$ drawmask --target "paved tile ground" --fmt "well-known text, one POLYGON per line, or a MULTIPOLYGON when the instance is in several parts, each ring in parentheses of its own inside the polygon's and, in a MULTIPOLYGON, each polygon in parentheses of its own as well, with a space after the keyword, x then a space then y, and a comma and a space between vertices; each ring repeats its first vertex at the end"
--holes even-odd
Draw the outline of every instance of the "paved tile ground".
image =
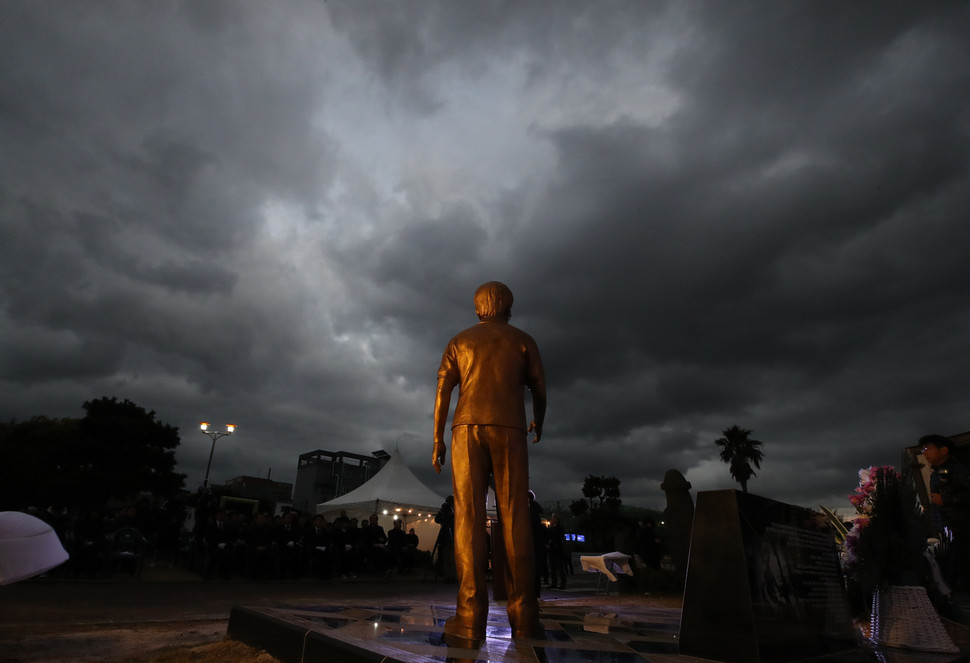
MULTIPOLYGON (((678 654, 676 637, 680 611, 677 597, 640 596, 597 593, 595 574, 576 574, 567 591, 543 589, 542 618, 547 629, 545 641, 512 641, 501 605, 493 605, 488 638, 480 649, 449 648, 440 631, 444 619, 453 613, 456 585, 436 582, 419 574, 392 578, 364 577, 351 581, 278 583, 204 582, 196 574, 164 566, 146 567, 140 580, 122 574, 91 581, 59 578, 40 578, 0 588, 0 659, 29 663, 150 660, 133 655, 148 653, 147 637, 157 645, 217 641, 225 636, 234 607, 247 606, 273 612, 275 619, 300 620, 341 638, 363 653, 378 649, 395 654, 389 660, 428 661, 464 661, 625 662, 684 663, 695 660, 678 654)), ((890 650, 860 650, 819 663, 946 663, 955 657, 890 650)), ((970 652, 970 636, 957 643, 970 652)))
MULTIPOLYGON (((128 573, 109 573, 93 579, 76 579, 63 572, 0 587, 0 663, 91 663, 149 661, 167 649, 208 644, 224 640, 232 607, 239 605, 271 606, 320 603, 333 600, 384 601, 419 596, 428 602, 454 602, 457 585, 434 581, 432 571, 387 577, 370 574, 348 581, 250 582, 236 578, 229 581, 204 581, 199 575, 180 567, 160 563, 146 564, 140 579, 128 573)), ((573 576, 566 591, 543 589, 544 598, 586 599, 596 594, 596 577, 591 574, 573 576)), ((615 587, 608 598, 615 600, 615 587)))
MULTIPOLYGON (((229 630, 231 637, 268 650, 285 663, 320 660, 342 660, 338 654, 356 650, 362 660, 398 661, 408 663, 485 661, 510 663, 696 663, 704 659, 679 654, 680 608, 657 606, 631 598, 613 603, 602 597, 585 599, 543 599, 540 618, 546 631, 543 638, 512 640, 502 603, 491 603, 486 638, 482 643, 455 643, 442 633, 443 623, 455 610, 454 603, 410 599, 383 602, 339 601, 279 605, 259 608, 237 608, 230 619, 229 630)), ((806 659, 797 651, 787 652, 781 660, 823 663, 945 663, 967 659, 964 654, 937 654, 873 647, 862 640, 861 636, 855 641, 832 642, 829 654, 806 659)), ((962 652, 970 652, 970 637, 962 627, 962 652)))
POLYGON ((281 606, 255 609, 238 634, 234 632, 235 611, 230 621, 230 634, 243 641, 252 640, 273 653, 272 646, 251 623, 256 614, 269 621, 279 621, 320 634, 343 644, 351 643, 363 651, 370 651, 397 661, 501 661, 511 663, 577 663, 582 662, 641 663, 645 660, 661 661, 677 651, 677 632, 679 628, 679 611, 674 609, 626 606, 620 614, 609 606, 560 605, 554 600, 544 600, 541 607, 541 617, 545 631, 544 638, 512 640, 503 604, 491 604, 485 640, 478 645, 452 642, 441 632, 445 619, 455 613, 454 604, 404 601, 364 604, 349 602, 323 604, 315 606, 281 606))

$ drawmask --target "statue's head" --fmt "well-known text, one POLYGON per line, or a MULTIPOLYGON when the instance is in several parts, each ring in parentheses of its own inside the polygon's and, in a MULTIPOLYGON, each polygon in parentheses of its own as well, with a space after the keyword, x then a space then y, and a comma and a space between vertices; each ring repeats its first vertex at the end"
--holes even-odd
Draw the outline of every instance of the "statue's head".
POLYGON ((511 317, 511 310, 513 302, 513 296, 511 291, 504 283, 493 281, 481 285, 477 289, 474 296, 475 310, 480 320, 500 318, 506 321, 511 317))

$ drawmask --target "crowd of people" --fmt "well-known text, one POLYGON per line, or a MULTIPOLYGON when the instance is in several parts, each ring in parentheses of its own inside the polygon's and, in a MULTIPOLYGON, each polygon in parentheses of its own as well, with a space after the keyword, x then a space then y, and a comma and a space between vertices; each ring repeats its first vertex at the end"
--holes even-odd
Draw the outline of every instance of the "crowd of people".
POLYGON ((115 570, 114 565, 129 559, 126 570, 135 570, 135 563, 148 554, 174 564, 180 557, 181 533, 187 511, 180 499, 160 500, 154 504, 143 498, 137 503, 114 509, 102 507, 70 508, 55 504, 42 510, 30 506, 23 511, 46 522, 53 529, 70 558, 65 564, 51 571, 50 575, 67 575, 79 578, 94 578, 115 570))
POLYGON ((420 542, 413 528, 405 531, 401 520, 395 520, 389 532, 380 525, 376 514, 360 521, 343 513, 332 521, 319 514, 308 516, 291 510, 275 516, 220 508, 195 511, 195 520, 182 502, 173 500, 152 505, 145 500, 110 513, 98 507, 72 512, 62 507, 24 510, 50 524, 70 557, 68 562, 51 573, 79 578, 94 578, 119 570, 132 571, 146 558, 155 563, 182 567, 207 579, 277 581, 305 579, 355 578, 360 574, 409 574, 428 557, 417 548, 420 542), (118 568, 127 559, 128 568, 118 568))
POLYGON ((391 531, 385 532, 376 513, 359 522, 343 513, 332 521, 319 514, 306 519, 293 512, 286 512, 274 521, 264 514, 256 514, 248 524, 238 515, 219 508, 197 536, 201 541, 204 554, 203 574, 205 578, 228 579, 236 575, 252 580, 293 580, 308 577, 324 580, 334 577, 355 578, 361 573, 396 574, 412 574, 418 558, 419 540, 412 527, 406 533, 401 520, 394 520, 391 531))
MULTIPOLYGON (((436 513, 439 532, 431 553, 420 551, 417 533, 397 519, 387 532, 376 514, 360 520, 343 513, 335 519, 289 511, 273 516, 243 510, 202 506, 192 510, 179 498, 151 503, 146 499, 111 512, 100 507, 71 511, 62 507, 24 509, 52 526, 71 558, 65 565, 51 573, 79 578, 93 578, 119 570, 134 570, 133 561, 124 569, 116 568, 126 559, 143 558, 157 564, 182 567, 207 579, 240 579, 262 581, 309 579, 351 579, 363 574, 410 574, 419 566, 432 565, 435 581, 456 582, 453 497, 449 497, 436 513), (125 555, 118 553, 123 541, 125 555)), ((533 494, 530 498, 536 566, 534 587, 538 596, 543 585, 551 589, 566 589, 569 576, 575 573, 564 527, 555 513, 547 519, 533 494)), ((632 536, 639 562, 659 567, 660 549, 653 521, 644 518, 632 536)), ((489 544, 489 573, 494 562, 489 544)))
MULTIPOLYGON (((549 523, 544 519, 542 507, 536 502, 534 493, 529 490, 530 509, 535 557, 535 585, 537 596, 543 583, 550 588, 566 589, 566 576, 574 573, 570 558, 566 551, 566 542, 565 531, 557 515, 552 515, 549 523)), ((434 521, 439 525, 439 533, 432 552, 435 560, 435 575, 450 583, 456 581, 456 573, 454 557, 454 498, 450 495, 439 509, 434 521)), ((495 563, 492 541, 488 538, 487 573, 491 573, 495 563)))
MULTIPOLYGON (((562 590, 567 588, 567 578, 575 574, 572 551, 572 544, 568 542, 565 529, 558 515, 553 513, 546 519, 544 509, 536 500, 535 493, 529 490, 529 505, 534 547, 535 573, 535 591, 538 598, 543 587, 562 590)), ((454 544, 453 539, 454 517, 453 496, 449 496, 439 509, 434 521, 439 525, 439 532, 432 554, 434 558, 435 576, 449 582, 455 582, 454 544)), ((664 551, 663 544, 652 518, 644 517, 636 522, 627 540, 636 565, 641 568, 660 569, 664 551)), ((495 561, 493 557, 494 551, 489 538, 488 555, 488 572, 492 571, 495 561)))

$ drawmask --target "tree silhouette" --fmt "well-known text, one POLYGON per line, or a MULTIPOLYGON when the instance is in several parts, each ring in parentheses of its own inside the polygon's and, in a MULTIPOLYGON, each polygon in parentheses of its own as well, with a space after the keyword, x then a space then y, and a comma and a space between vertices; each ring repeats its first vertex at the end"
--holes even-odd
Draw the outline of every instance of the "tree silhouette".
POLYGON ((76 481, 76 464, 73 459, 78 436, 79 419, 54 419, 42 416, 35 416, 29 420, 20 422, 12 421, 0 424, 0 455, 3 459, 0 469, 0 510, 21 509, 31 505, 42 508, 53 505, 65 506, 74 504, 76 497, 83 488, 76 481))
POLYGON ((603 487, 603 505, 608 509, 614 512, 618 510, 622 502, 620 495, 620 480, 614 476, 609 477, 600 477, 603 487))
POLYGON ((582 489, 585 500, 576 500, 569 507, 574 516, 581 518, 582 529, 590 536, 590 542, 594 547, 611 546, 614 530, 622 529, 622 518, 619 511, 622 501, 620 494, 620 480, 614 476, 598 476, 590 474, 585 478, 582 489))
POLYGON ((729 465, 729 470, 732 477, 741 484, 742 492, 747 493, 747 484, 750 478, 756 474, 751 465, 759 469, 763 454, 760 448, 763 444, 761 441, 750 439, 751 430, 734 425, 721 432, 723 436, 714 442, 720 449, 720 459, 729 465))
POLYGON ((129 499, 140 491, 148 491, 158 494, 172 494, 183 486, 184 475, 175 472, 175 450, 180 442, 177 428, 156 420, 154 411, 148 411, 126 399, 120 402, 115 398, 104 397, 83 403, 86 416, 80 420, 79 458, 77 458, 79 478, 85 483, 88 495, 103 500, 111 498, 129 499))
POLYGON ((589 511, 594 510, 597 506, 592 500, 599 498, 601 504, 603 493, 603 487, 601 477, 597 477, 593 475, 589 475, 585 478, 582 490, 583 494, 589 501, 589 511))
POLYGON ((0 466, 0 510, 30 506, 102 506, 109 500, 129 501, 144 492, 167 496, 173 495, 183 487, 184 475, 175 472, 175 450, 179 443, 178 429, 157 420, 154 414, 127 400, 119 402, 116 398, 101 398, 84 403, 85 418, 55 419, 39 416, 23 422, 0 422, 0 456, 4 461, 0 466))
POLYGON ((620 495, 620 480, 614 476, 596 476, 591 474, 585 478, 582 491, 588 502, 588 511, 594 511, 606 508, 614 512, 618 510, 622 502, 620 495), (594 499, 599 501, 594 503, 594 499))
POLYGON ((570 511, 574 517, 584 516, 589 510, 589 503, 584 499, 576 499, 569 506, 570 511))

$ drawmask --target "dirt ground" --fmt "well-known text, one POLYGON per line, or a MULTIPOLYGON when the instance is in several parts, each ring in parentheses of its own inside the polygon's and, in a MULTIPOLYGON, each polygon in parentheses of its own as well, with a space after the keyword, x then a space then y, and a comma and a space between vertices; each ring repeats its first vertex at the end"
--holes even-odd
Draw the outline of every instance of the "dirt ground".
POLYGON ((83 625, 72 629, 56 628, 49 632, 23 634, 4 643, 4 659, 13 663, 66 663, 70 662, 133 663, 279 663, 274 657, 240 643, 225 639, 227 619, 206 622, 133 623, 123 627, 100 625, 83 625))
POLYGON ((226 639, 229 616, 234 605, 311 604, 323 599, 404 597, 418 592, 454 596, 454 586, 425 582, 269 583, 182 581, 178 579, 82 581, 38 580, 0 587, 0 659, 6 663, 211 663, 227 661, 243 663, 271 663, 275 660, 267 654, 226 639))
POLYGON ((223 609, 217 602, 224 588, 216 588, 208 597, 200 597, 196 588, 186 585, 161 586, 155 583, 140 586, 100 584, 95 586, 48 584, 0 589, 0 660, 16 663, 211 663, 278 663, 266 653, 226 639, 230 606, 223 609))

